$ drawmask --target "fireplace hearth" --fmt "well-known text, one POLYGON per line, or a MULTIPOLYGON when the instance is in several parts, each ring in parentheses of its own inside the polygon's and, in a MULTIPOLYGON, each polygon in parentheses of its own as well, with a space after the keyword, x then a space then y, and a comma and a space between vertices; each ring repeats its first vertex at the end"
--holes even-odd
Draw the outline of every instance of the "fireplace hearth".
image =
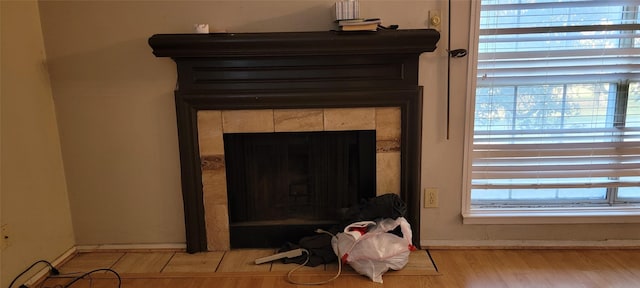
MULTIPOLYGON (((157 57, 171 57, 177 64, 178 84, 175 93, 187 246, 189 252, 230 249, 240 242, 230 226, 249 226, 230 219, 234 205, 247 206, 226 194, 230 179, 226 171, 235 165, 225 161, 229 143, 223 140, 226 133, 260 133, 273 134, 294 132, 375 130, 375 188, 362 188, 378 195, 389 192, 397 193, 407 205, 407 218, 412 226, 415 243, 419 243, 420 227, 420 164, 422 104, 422 89, 417 83, 419 54, 434 51, 440 35, 434 29, 345 33, 333 31, 317 32, 195 34, 160 34, 150 37, 149 43, 157 57), (397 162, 397 171, 385 174, 382 163, 397 162), (397 123, 394 130, 382 124, 390 118, 397 123), (350 118, 342 118, 331 115, 357 115, 350 118), (298 115, 292 119, 286 115, 298 115), (363 127, 353 129, 352 125, 363 127)), ((287 193, 304 195, 310 188, 292 184, 287 193)), ((268 172, 259 170, 254 176, 268 172)))

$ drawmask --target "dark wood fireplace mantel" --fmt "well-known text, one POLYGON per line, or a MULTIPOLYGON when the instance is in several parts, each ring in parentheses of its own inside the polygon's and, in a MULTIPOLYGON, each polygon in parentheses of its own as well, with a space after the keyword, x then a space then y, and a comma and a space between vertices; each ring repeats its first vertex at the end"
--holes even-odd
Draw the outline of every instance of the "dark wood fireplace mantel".
POLYGON ((200 110, 284 109, 294 108, 401 107, 401 197, 408 205, 408 218, 413 230, 414 244, 419 244, 420 226, 420 178, 422 102, 422 88, 418 84, 418 62, 421 53, 434 51, 439 38, 438 31, 427 29, 369 32, 339 32, 335 31, 313 32, 190 34, 158 34, 150 37, 149 42, 156 57, 170 57, 177 63, 178 83, 175 95, 181 165, 181 175, 185 215, 187 248, 189 252, 207 251, 200 155, 199 156, 196 114, 200 110))
POLYGON ((153 54, 158 57, 227 57, 250 56, 293 56, 316 55, 346 55, 369 54, 397 54, 430 52, 435 50, 439 35, 438 31, 427 29, 417 30, 396 30, 372 32, 343 32, 337 31, 315 32, 250 33, 190 34, 160 34, 154 35, 149 39, 149 43, 153 49, 153 54))

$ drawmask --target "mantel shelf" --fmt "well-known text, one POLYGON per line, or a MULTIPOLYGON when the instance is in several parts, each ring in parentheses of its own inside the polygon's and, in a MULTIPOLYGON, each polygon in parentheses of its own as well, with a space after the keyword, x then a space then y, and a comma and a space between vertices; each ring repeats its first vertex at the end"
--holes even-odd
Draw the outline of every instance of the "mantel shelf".
POLYGON ((251 56, 289 56, 312 55, 386 54, 417 54, 434 51, 440 36, 438 31, 431 29, 408 29, 403 30, 359 31, 287 32, 265 33, 221 33, 199 34, 155 34, 149 40, 149 44, 153 49, 154 56, 175 58, 186 57, 228 57, 251 56))

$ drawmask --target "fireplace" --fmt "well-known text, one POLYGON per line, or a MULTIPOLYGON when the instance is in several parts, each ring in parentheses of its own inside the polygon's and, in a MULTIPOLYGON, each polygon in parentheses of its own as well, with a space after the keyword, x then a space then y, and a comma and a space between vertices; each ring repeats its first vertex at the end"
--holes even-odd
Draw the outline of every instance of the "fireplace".
MULTIPOLYGON (((311 32, 220 34, 162 34, 151 36, 149 43, 158 57, 170 57, 177 63, 178 83, 175 93, 187 246, 189 252, 231 249, 240 240, 232 235, 234 223, 229 221, 229 211, 239 200, 232 197, 231 207, 227 193, 227 169, 235 165, 225 162, 224 133, 265 133, 270 134, 297 132, 375 131, 376 173, 375 188, 363 188, 378 194, 390 192, 399 194, 408 205, 407 217, 414 231, 414 242, 419 244, 420 226, 420 169, 422 90, 417 84, 418 62, 420 53, 433 51, 439 38, 437 30, 408 30, 346 33, 333 31, 311 32), (383 169, 383 161, 391 162, 397 168, 383 169)), ((294 193, 304 194, 304 188, 293 186, 294 193)))
POLYGON ((368 199, 379 194, 392 193, 400 194, 401 109, 397 107, 361 108, 228 110, 224 111, 209 110, 197 111, 198 145, 200 158, 202 159, 202 175, 208 249, 222 249, 248 247, 278 247, 287 241, 294 242, 318 228, 328 228, 336 223, 339 218, 336 210, 357 204, 359 199, 368 199), (317 139, 305 141, 315 147, 301 147, 297 145, 297 155, 300 149, 309 150, 308 156, 327 163, 306 166, 312 173, 295 173, 306 174, 306 183, 295 182, 293 194, 305 194, 299 184, 306 184, 315 206, 331 201, 332 207, 325 207, 325 219, 308 219, 300 224, 300 218, 292 215, 278 219, 266 215, 269 211, 257 211, 244 212, 243 209, 255 209, 256 205, 248 194, 252 194, 268 205, 282 207, 284 203, 272 202, 286 191, 288 169, 282 168, 289 163, 279 163, 276 154, 283 154, 288 142, 277 138, 288 135, 298 144, 304 144, 304 139, 310 136, 317 139), (255 147, 249 143, 238 143, 245 138, 268 138, 270 145, 255 147), (249 217, 243 213, 256 213, 263 216, 249 217), (252 185, 258 185, 257 189, 245 189, 252 185), (234 159, 237 154, 248 159, 234 159), (237 175, 240 168, 246 175, 237 175), (332 142, 327 148, 322 142, 332 142), (254 167, 257 171, 243 171, 254 167), (244 161, 247 167, 239 167, 244 161), (267 221, 255 221, 257 217, 267 221))

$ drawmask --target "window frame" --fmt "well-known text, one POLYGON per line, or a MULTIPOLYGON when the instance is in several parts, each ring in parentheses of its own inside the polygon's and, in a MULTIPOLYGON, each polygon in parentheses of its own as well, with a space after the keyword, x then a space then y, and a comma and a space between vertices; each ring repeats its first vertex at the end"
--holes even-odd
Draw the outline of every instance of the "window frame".
MULTIPOLYGON (((640 207, 639 203, 629 204, 620 203, 611 207, 612 201, 617 200, 617 195, 612 195, 611 191, 607 191, 609 203, 601 203, 589 206, 581 205, 549 205, 540 207, 507 205, 500 207, 472 207, 471 190, 474 135, 475 101, 478 53, 469 53, 466 103, 465 112, 467 116, 465 120, 464 155, 464 161, 461 209, 462 213, 463 224, 566 224, 589 223, 640 223, 640 207)), ((480 31, 479 22, 481 7, 481 0, 471 2, 471 9, 469 43, 472 52, 478 52, 480 31)))

